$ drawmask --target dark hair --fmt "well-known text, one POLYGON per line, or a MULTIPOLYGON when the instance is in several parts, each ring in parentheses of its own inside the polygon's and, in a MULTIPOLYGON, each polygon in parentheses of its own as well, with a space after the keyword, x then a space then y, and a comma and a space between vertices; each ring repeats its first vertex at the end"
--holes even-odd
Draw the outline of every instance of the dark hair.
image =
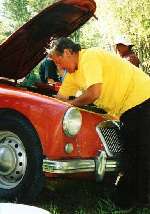
POLYGON ((62 37, 56 41, 55 46, 55 51, 61 53, 59 54, 63 54, 64 53, 64 49, 69 49, 71 51, 76 53, 77 52, 81 50, 81 48, 80 44, 77 44, 70 39, 65 37, 62 37))
POLYGON ((134 45, 129 45, 128 47, 131 52, 134 45))

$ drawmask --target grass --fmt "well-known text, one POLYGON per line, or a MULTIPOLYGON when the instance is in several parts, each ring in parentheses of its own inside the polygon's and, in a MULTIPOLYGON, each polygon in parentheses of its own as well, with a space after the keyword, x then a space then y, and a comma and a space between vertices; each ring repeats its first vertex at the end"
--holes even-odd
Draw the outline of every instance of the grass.
MULTIPOLYGON (((47 188, 42 192, 38 200, 34 205, 50 211, 51 214, 116 214, 116 210, 118 214, 123 214, 124 212, 120 210, 116 207, 115 206, 109 198, 109 195, 111 191, 110 187, 107 185, 103 185, 99 183, 96 183, 92 181, 82 181, 64 180, 61 180, 53 182, 47 184, 47 188)), ((150 209, 136 209, 136 208, 130 213, 135 214, 150 214, 150 209)))

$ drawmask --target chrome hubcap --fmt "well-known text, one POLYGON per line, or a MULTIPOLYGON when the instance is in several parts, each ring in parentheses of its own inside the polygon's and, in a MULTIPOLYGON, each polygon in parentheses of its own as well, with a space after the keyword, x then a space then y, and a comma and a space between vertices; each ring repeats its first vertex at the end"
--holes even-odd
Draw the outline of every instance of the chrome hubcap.
POLYGON ((0 175, 9 175, 15 168, 16 164, 16 160, 15 151, 12 151, 14 150, 10 147, 6 145, 0 145, 0 175))
POLYGON ((6 131, 0 131, 0 188, 6 189, 10 189, 15 187, 20 183, 23 178, 25 174, 27 163, 27 159, 25 149, 23 144, 19 137, 12 132, 6 131))

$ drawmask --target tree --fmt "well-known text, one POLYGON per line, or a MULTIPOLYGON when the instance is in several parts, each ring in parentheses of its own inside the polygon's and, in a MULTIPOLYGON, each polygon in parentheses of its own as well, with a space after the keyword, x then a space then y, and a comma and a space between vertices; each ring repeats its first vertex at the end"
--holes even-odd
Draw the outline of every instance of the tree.
POLYGON ((9 18, 9 23, 11 27, 13 30, 14 31, 21 26, 31 18, 39 12, 50 4, 54 2, 54 0, 17 0, 4 0, 3 6, 4 5, 5 16, 8 20, 9 18))
POLYGON ((32 12, 32 14, 37 14, 38 13, 49 5, 55 2, 57 0, 41 0, 43 1, 39 0, 28 0, 28 4, 32 12))
POLYGON ((29 18, 31 16, 31 12, 29 11, 28 4, 28 0, 5 0, 4 3, 4 7, 5 15, 9 20, 10 24, 14 30, 15 30, 25 23, 29 18))
POLYGON ((144 71, 148 73, 150 72, 150 43, 149 41, 150 37, 150 7, 149 0, 123 0, 125 1, 117 0, 108 0, 107 2, 109 6, 108 7, 113 13, 113 19, 118 21, 120 33, 127 35, 131 40, 133 44, 135 44, 134 48, 142 62, 142 66, 144 71))
POLYGON ((5 27, 2 21, 0 21, 0 43, 4 41, 7 36, 6 37, 6 33, 4 29, 5 29, 5 27))

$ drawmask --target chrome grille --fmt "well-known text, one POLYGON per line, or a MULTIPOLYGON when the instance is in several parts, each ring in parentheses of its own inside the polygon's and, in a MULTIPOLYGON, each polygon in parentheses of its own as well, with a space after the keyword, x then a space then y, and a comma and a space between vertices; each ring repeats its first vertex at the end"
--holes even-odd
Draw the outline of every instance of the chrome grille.
POLYGON ((102 142, 107 153, 110 157, 114 156, 118 154, 123 151, 122 146, 120 142, 119 129, 116 127, 106 128, 98 127, 98 129, 97 130, 102 142))

